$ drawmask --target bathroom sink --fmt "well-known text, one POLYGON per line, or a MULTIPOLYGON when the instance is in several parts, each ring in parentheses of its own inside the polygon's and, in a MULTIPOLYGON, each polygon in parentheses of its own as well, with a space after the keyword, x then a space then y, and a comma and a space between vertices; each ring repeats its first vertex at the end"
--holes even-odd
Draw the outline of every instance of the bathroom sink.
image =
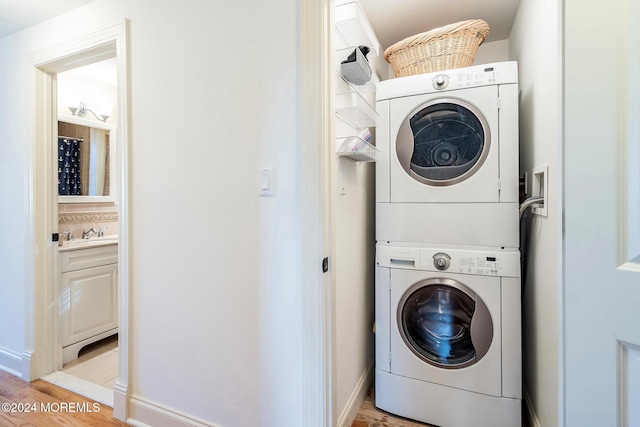
POLYGON ((74 250, 93 247, 111 245, 118 243, 118 235, 107 235, 109 236, 98 237, 87 239, 77 239, 69 241, 64 241, 62 246, 58 247, 60 251, 74 250))

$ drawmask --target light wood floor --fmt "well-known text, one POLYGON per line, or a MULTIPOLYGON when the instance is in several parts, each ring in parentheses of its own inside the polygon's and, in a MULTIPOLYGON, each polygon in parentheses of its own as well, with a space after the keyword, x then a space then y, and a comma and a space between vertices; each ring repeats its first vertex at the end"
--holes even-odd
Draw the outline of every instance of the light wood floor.
POLYGON ((91 426, 96 427, 127 426, 128 424, 113 419, 113 412, 111 408, 41 380, 37 380, 29 383, 4 372, 0 371, 0 425, 4 427, 28 427, 65 426, 74 427, 91 426))
POLYGON ((118 376, 118 361, 119 357, 117 335, 115 335, 84 347, 80 352, 78 358, 65 364, 61 370, 53 372, 43 377, 43 380, 84 396, 113 408, 114 386, 118 376))
MULTIPOLYGON (((118 356, 117 335, 100 341, 84 348, 77 359, 66 364, 63 368, 63 372, 112 389, 117 377, 117 362, 118 356)), ((41 380, 34 381, 30 384, 0 371, 0 403, 26 403, 69 402, 81 403, 94 401, 41 380)), ((112 408, 101 404, 98 413, 67 413, 45 414, 41 412, 35 413, 20 413, 0 411, 0 426, 39 426, 52 425, 77 426, 126 426, 126 424, 113 419, 112 408), (41 424, 46 419, 48 424, 41 424)), ((375 389, 372 385, 351 427, 429 427, 429 425, 393 415, 375 407, 375 389)))
MULTIPOLYGON (((44 412, 40 410, 28 412, 23 411, 15 412, 0 410, 0 426, 7 427, 62 426, 79 427, 83 426, 104 427, 121 427, 129 425, 114 419, 112 409, 108 406, 97 404, 99 409, 95 411, 93 405, 94 401, 44 381, 40 380, 28 383, 6 373, 0 371, 0 405, 6 403, 18 405, 28 405, 32 409, 34 404, 40 409, 40 404, 67 402, 76 405, 88 404, 92 411, 72 411, 44 412)), ((428 427, 428 425, 395 416, 375 408, 374 388, 371 388, 357 415, 351 427, 428 427)))
POLYGON ((63 366, 62 372, 66 373, 112 390, 118 377, 118 336, 114 335, 84 347, 80 352, 78 358, 69 362, 63 366))

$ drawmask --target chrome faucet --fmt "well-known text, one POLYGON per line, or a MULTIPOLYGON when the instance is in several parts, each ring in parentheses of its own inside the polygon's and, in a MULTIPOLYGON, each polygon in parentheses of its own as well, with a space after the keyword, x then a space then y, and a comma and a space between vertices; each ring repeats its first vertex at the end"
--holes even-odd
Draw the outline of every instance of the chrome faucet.
POLYGON ((84 230, 82 236, 83 239, 89 239, 91 233, 97 234, 97 231, 93 228, 92 228, 88 230, 84 230))

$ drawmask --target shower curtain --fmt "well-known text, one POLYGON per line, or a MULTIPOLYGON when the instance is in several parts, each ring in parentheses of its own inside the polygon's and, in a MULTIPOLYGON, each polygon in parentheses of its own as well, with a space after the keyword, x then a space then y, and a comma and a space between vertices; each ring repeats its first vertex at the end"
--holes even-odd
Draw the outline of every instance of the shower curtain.
POLYGON ((58 172, 59 178, 58 182, 59 190, 59 195, 81 195, 80 167, 80 143, 84 140, 81 138, 58 137, 58 172))

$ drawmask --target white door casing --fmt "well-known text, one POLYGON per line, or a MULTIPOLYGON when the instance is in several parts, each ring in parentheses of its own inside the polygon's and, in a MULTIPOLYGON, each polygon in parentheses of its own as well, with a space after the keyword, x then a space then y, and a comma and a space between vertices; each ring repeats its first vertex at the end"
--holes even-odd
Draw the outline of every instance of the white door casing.
POLYGON ((564 390, 564 426, 640 426, 638 403, 640 396, 640 222, 640 66, 640 6, 636 0, 615 0, 610 2, 565 0, 564 14, 564 200, 564 390))
POLYGON ((30 165, 29 220, 30 225, 27 249, 27 306, 26 315, 27 325, 25 363, 22 374, 23 378, 35 379, 54 371, 60 362, 56 348, 59 342, 59 337, 56 332, 58 323, 55 301, 54 277, 57 273, 56 256, 57 242, 52 242, 52 235, 57 229, 57 160, 53 153, 53 142, 57 136, 56 74, 77 67, 113 57, 117 60, 117 132, 118 184, 117 199, 119 223, 118 268, 118 291, 119 299, 118 322, 120 326, 119 374, 114 393, 114 417, 123 420, 127 417, 127 400, 130 393, 128 366, 129 349, 128 344, 129 307, 128 176, 127 41, 127 20, 31 54, 26 59, 25 73, 27 108, 27 137, 31 144, 29 161, 30 165))
POLYGON ((300 36, 301 100, 300 189, 302 228, 301 245, 303 265, 301 282, 302 290, 301 307, 303 314, 302 359, 303 363, 302 386, 303 394, 301 415, 304 426, 321 427, 331 425, 334 417, 334 367, 333 344, 334 339, 333 324, 334 311, 331 274, 322 271, 322 259, 331 254, 330 241, 330 157, 332 145, 329 137, 332 133, 331 122, 331 54, 330 49, 331 7, 332 3, 328 0, 302 0, 300 4, 300 36))

